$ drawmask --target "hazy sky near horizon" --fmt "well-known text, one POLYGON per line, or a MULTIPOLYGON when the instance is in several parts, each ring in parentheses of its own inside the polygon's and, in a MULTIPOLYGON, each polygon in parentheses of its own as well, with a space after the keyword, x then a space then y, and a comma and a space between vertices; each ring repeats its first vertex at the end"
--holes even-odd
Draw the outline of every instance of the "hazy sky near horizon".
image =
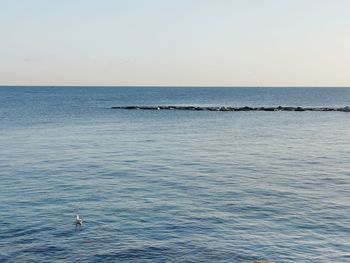
POLYGON ((0 85, 125 85, 216 86, 350 86, 350 0, 163 0, 0 0, 0 85))

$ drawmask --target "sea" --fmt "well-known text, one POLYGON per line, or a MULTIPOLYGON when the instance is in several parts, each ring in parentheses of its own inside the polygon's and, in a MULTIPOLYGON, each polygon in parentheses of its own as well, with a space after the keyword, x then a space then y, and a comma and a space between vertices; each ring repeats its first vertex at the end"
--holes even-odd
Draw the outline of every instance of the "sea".
POLYGON ((142 105, 213 106, 269 106, 338 107, 350 106, 350 88, 284 88, 156 87, 11 87, 1 86, 0 91, 0 262, 252 262, 256 260, 267 260, 273 262, 350 262, 350 112, 232 112, 165 110, 156 111, 111 109, 112 106, 142 105), (84 221, 81 227, 74 225, 77 213, 84 221))

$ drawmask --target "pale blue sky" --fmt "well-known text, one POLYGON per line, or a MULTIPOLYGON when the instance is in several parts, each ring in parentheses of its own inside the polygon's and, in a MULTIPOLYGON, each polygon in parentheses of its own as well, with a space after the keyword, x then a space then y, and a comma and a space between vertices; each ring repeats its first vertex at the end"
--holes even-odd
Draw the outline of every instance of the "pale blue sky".
POLYGON ((118 85, 223 86, 350 86, 350 0, 345 0, 0 0, 0 85, 118 85))

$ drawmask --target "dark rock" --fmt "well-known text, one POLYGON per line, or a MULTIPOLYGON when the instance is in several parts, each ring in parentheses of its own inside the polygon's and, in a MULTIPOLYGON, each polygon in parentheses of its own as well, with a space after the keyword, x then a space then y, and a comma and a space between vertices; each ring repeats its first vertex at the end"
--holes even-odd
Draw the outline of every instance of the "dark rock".
POLYGON ((209 107, 208 110, 211 111, 219 111, 219 107, 209 107))
POLYGON ((129 106, 125 107, 125 109, 139 109, 139 107, 135 106, 129 106))
POLYGON ((283 110, 286 111, 295 111, 295 107, 283 107, 283 110))
POLYGON ((347 106, 343 108, 339 108, 338 111, 345 112, 350 112, 350 110, 349 106, 347 106))
POLYGON ((159 107, 149 106, 142 106, 144 107, 140 107, 140 109, 145 110, 157 110, 158 108, 159 107))
POLYGON ((275 111, 275 108, 273 107, 263 107, 262 110, 265 111, 275 111))
POLYGON ((250 107, 246 106, 240 109, 243 111, 248 111, 252 110, 250 107))

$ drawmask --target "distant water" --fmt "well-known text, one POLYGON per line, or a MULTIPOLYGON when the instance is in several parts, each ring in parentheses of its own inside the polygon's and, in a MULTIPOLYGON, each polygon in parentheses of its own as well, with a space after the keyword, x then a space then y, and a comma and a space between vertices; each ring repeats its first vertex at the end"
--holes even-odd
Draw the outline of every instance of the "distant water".
POLYGON ((350 89, 312 88, 121 88, 25 88, 1 87, 0 95, 0 262, 251 262, 257 258, 279 262, 350 262, 350 114, 339 112, 220 112, 111 110, 110 106, 131 105, 264 106, 350 106, 350 89), (80 229, 75 229, 74 220, 77 212, 88 222, 80 229))

